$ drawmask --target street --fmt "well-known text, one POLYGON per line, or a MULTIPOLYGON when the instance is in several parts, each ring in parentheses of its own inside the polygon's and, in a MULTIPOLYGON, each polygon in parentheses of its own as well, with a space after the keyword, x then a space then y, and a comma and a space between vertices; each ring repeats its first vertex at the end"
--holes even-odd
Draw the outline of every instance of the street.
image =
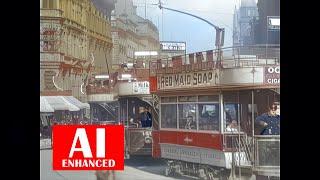
MULTIPOLYGON (((126 179, 135 180, 146 180, 155 179, 160 180, 181 179, 192 179, 185 177, 178 177, 174 178, 166 177, 163 174, 165 167, 165 162, 161 160, 156 160, 149 157, 145 157, 132 157, 128 160, 125 160, 125 171, 116 171, 116 180, 128 180, 126 179)), ((45 150, 40 150, 40 166, 41 164, 40 173, 40 179, 43 180, 63 180, 61 179, 68 180, 96 180, 95 171, 52 171, 52 149, 47 149, 45 150)))

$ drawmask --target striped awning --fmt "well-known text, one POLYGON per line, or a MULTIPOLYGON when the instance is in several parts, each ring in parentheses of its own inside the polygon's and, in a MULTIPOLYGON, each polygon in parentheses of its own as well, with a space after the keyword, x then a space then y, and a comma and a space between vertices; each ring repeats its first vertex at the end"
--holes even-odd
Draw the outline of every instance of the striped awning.
POLYGON ((64 100, 65 99, 70 103, 76 106, 80 109, 84 109, 87 108, 87 104, 83 103, 74 97, 72 96, 63 96, 64 100))
POLYGON ((40 112, 43 113, 54 112, 54 110, 48 102, 44 97, 40 96, 40 112))
POLYGON ((86 109, 90 109, 90 105, 87 103, 83 103, 86 109))
POLYGON ((59 110, 75 111, 79 111, 80 109, 75 105, 70 102, 63 97, 65 96, 40 96, 43 97, 54 110, 54 111, 59 110))

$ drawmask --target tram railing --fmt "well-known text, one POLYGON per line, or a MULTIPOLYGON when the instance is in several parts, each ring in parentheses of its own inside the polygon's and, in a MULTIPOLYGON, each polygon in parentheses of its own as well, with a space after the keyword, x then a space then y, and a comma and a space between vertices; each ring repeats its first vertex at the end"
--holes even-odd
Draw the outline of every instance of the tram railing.
POLYGON ((218 54, 219 54, 217 49, 212 50, 204 51, 166 58, 161 59, 154 61, 150 61, 149 68, 150 66, 150 75, 153 76, 157 74, 175 73, 182 72, 205 70, 209 70, 220 67, 225 68, 237 68, 242 67, 275 65, 279 65, 280 61, 280 46, 240 46, 238 47, 232 47, 222 48, 222 55, 220 65, 218 62, 218 54))
POLYGON ((249 137, 244 133, 235 133, 231 134, 224 134, 224 149, 225 151, 236 152, 240 152, 245 154, 245 157, 247 161, 252 162, 253 159, 252 154, 252 144, 251 137, 249 137))
POLYGON ((262 175, 273 176, 280 176, 280 135, 258 135, 254 137, 254 168, 253 168, 255 172, 262 175))

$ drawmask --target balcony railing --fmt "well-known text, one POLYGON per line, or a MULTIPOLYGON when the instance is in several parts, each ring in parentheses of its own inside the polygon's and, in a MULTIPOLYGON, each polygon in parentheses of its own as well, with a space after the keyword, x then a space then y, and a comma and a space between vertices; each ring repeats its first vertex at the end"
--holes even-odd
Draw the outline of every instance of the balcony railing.
POLYGON ((62 16, 63 11, 58 9, 40 9, 40 17, 50 17, 57 18, 61 18, 62 16))

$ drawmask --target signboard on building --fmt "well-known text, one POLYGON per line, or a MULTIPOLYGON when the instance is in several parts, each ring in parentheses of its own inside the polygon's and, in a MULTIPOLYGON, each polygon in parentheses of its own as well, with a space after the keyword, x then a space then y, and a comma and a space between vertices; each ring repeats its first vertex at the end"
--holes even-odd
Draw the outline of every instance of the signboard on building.
POLYGON ((272 85, 276 84, 280 84, 280 66, 267 66, 269 67, 265 67, 264 72, 264 83, 267 84, 272 84, 272 85))
POLYGON ((216 70, 209 70, 211 71, 207 71, 195 72, 187 73, 173 74, 161 75, 157 77, 157 89, 160 90, 166 89, 181 88, 195 87, 212 86, 216 85, 218 82, 218 75, 216 70))
POLYGON ((266 17, 268 18, 268 30, 280 30, 280 17, 278 16, 270 16, 266 17))
POLYGON ((147 81, 144 81, 140 82, 133 82, 133 94, 149 94, 149 82, 147 81))
POLYGON ((163 51, 183 51, 183 53, 186 49, 186 43, 184 42, 173 42, 167 41, 163 41, 161 42, 160 43, 160 49, 163 51))

